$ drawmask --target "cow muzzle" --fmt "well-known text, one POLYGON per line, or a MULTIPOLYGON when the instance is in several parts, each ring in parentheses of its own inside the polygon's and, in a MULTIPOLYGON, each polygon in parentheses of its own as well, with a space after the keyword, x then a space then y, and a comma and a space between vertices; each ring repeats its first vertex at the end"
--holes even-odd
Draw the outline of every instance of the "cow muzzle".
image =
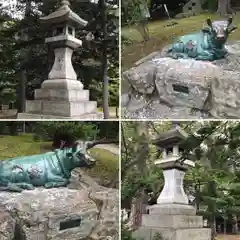
POLYGON ((219 34, 219 36, 218 34, 216 38, 219 40, 224 40, 225 39, 225 35, 221 34, 219 34))

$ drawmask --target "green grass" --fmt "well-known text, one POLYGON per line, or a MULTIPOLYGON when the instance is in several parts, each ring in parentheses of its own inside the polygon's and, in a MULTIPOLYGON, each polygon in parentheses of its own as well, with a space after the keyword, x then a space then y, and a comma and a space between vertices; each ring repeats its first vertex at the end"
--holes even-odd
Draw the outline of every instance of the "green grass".
MULTIPOLYGON (((166 45, 171 43, 175 39, 179 36, 184 35, 191 32, 198 31, 202 28, 206 20, 209 16, 213 20, 222 19, 218 16, 213 14, 202 14, 202 15, 176 20, 173 20, 179 23, 170 27, 166 27, 167 21, 157 21, 149 23, 150 40, 143 44, 140 33, 136 30, 135 26, 127 27, 122 28, 122 35, 126 37, 131 40, 132 44, 130 44, 123 46, 122 59, 122 66, 123 70, 130 68, 135 62, 153 52, 158 51, 166 45)), ((234 24, 238 25, 238 29, 230 36, 229 41, 234 40, 240 39, 240 14, 238 13, 234 18, 234 24)))
POLYGON ((90 176, 95 178, 99 178, 101 183, 105 185, 106 184, 110 184, 111 182, 114 178, 118 178, 119 160, 119 156, 112 153, 104 149, 96 148, 94 148, 90 150, 91 156, 95 158, 96 160, 96 166, 90 170, 86 170, 86 171, 90 176))
POLYGON ((29 155, 40 154, 41 152, 41 146, 47 142, 37 142, 33 141, 33 136, 30 134, 23 134, 25 135, 11 136, 0 136, 0 159, 4 160, 6 159, 15 157, 20 156, 29 155))
MULTIPOLYGON (((45 151, 43 147, 47 145, 51 146, 51 142, 37 142, 33 140, 32 134, 23 134, 25 135, 11 136, 0 136, 0 160, 4 160, 15 157, 22 156, 30 155, 39 154, 45 151)), ((118 178, 118 156, 113 154, 105 149, 94 148, 90 150, 91 155, 96 159, 96 166, 91 169, 86 171, 90 176, 99 179, 104 183, 108 183, 110 180, 111 182, 114 177, 118 178)))

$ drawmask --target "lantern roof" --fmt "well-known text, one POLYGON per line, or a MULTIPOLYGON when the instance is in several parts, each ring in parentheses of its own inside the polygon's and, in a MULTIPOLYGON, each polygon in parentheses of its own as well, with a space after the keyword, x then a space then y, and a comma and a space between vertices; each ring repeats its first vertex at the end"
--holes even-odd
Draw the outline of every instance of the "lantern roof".
POLYGON ((176 127, 169 130, 159 135, 152 143, 160 148, 165 148, 172 147, 175 145, 180 145, 188 136, 188 134, 182 129, 178 126, 176 126, 176 127))
POLYGON ((47 24, 53 24, 68 23, 73 25, 76 27, 84 27, 86 26, 88 22, 83 19, 70 9, 70 2, 66 0, 63 0, 61 3, 61 7, 52 13, 51 12, 48 16, 42 17, 41 16, 40 21, 47 24))

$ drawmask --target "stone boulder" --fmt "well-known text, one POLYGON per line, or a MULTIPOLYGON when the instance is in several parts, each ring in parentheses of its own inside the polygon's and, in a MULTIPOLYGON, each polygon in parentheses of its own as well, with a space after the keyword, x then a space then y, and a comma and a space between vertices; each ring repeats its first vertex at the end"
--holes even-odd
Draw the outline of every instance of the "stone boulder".
POLYGON ((215 78, 211 85, 211 106, 212 104, 210 111, 211 115, 216 118, 231 118, 236 119, 240 117, 240 70, 239 72, 235 71, 222 71, 217 78, 215 78))
POLYGON ((9 212, 8 212, 2 208, 0 208, 0 240, 15 240, 14 237, 16 227, 15 222, 15 221, 12 217, 9 212))
POLYGON ((160 52, 156 52, 138 61, 135 66, 129 70, 131 74, 127 71, 123 76, 131 85, 131 89, 128 95, 124 95, 123 107, 125 118, 144 118, 148 119, 165 118, 178 118, 182 119, 191 118, 240 118, 239 106, 240 98, 239 88, 240 64, 240 40, 226 46, 228 50, 228 55, 224 59, 211 62, 201 61, 197 61, 193 59, 172 59, 165 56, 167 47, 160 52), (151 85, 151 91, 148 90, 151 85))
POLYGON ((133 87, 134 88, 139 92, 145 94, 152 94, 155 89, 155 84, 154 82, 156 73, 156 69, 157 69, 155 64, 151 62, 147 62, 144 64, 136 72, 135 68, 131 68, 131 69, 123 73, 123 77, 126 78, 133 87))
POLYGON ((159 97, 159 99, 171 106, 183 106, 197 109, 201 110, 205 110, 205 104, 207 100, 209 93, 209 88, 210 84, 213 80, 219 68, 207 62, 197 61, 190 59, 187 60, 183 59, 176 60, 168 58, 160 58, 153 60, 157 66, 157 75, 156 73, 155 83, 159 97))
POLYGON ((37 188, 34 190, 26 190, 21 193, 5 192, 1 192, 0 197, 0 240, 46 240, 51 239, 58 240, 62 239, 81 240, 87 239, 92 240, 108 239, 117 240, 119 227, 118 222, 119 215, 118 210, 119 205, 118 200, 119 198, 117 189, 111 189, 100 186, 90 178, 85 178, 85 183, 81 182, 75 182, 78 176, 72 177, 72 182, 68 188, 59 188, 49 189, 37 188), (74 189, 70 187, 76 187, 74 189))

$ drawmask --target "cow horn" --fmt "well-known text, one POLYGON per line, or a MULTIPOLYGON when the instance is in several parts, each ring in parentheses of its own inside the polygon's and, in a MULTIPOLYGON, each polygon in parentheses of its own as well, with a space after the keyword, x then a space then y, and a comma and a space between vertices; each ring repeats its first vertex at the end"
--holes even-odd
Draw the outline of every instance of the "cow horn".
POLYGON ((208 18, 207 21, 208 26, 212 27, 212 22, 210 18, 208 18))
POLYGON ((228 26, 230 26, 231 25, 233 21, 233 17, 232 16, 228 18, 228 26))
POLYGON ((59 141, 61 142, 60 149, 63 149, 66 143, 67 142, 63 140, 59 141))

